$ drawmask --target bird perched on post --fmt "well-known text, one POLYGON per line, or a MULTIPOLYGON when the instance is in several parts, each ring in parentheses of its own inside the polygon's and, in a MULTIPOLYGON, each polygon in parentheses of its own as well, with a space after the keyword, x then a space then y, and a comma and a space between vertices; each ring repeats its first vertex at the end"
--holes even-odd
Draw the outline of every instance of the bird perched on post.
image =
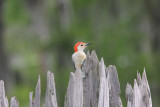
MULTIPOLYGON (((92 43, 88 43, 78 42, 79 43, 75 44, 74 50, 75 50, 74 54, 72 56, 72 60, 75 70, 79 68, 82 68, 83 63, 86 58, 86 55, 83 51, 87 46, 91 44, 92 43)), ((83 76, 85 75, 83 74, 82 74, 83 76)))

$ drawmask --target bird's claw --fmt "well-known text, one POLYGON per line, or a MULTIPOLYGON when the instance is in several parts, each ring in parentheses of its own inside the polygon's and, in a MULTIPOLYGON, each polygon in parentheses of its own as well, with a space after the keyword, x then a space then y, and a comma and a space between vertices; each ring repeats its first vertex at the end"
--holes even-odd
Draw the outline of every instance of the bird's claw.
POLYGON ((83 71, 82 73, 82 78, 86 77, 85 76, 85 73, 83 71))

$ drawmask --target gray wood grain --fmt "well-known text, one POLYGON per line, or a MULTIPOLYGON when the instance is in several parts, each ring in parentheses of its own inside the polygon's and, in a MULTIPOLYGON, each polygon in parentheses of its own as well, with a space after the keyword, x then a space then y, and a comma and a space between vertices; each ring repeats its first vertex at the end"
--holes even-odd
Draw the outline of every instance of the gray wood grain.
POLYGON ((89 50, 87 53, 87 58, 85 62, 83 69, 82 67, 82 72, 86 73, 85 74, 85 78, 83 78, 83 107, 88 107, 92 106, 93 107, 97 107, 98 105, 99 89, 99 82, 100 80, 99 75, 99 70, 98 72, 99 66, 99 61, 98 59, 95 51, 92 51, 91 55, 89 54, 89 50))
POLYGON ((33 96, 33 92, 30 92, 29 96, 30 102, 30 107, 40 107, 40 101, 41 93, 41 89, 40 76, 39 76, 38 80, 35 91, 35 96, 34 100, 32 100, 33 96))
POLYGON ((146 72, 144 68, 144 71, 142 75, 142 79, 139 73, 137 71, 137 81, 135 78, 134 83, 134 87, 132 88, 130 84, 127 84, 126 89, 127 106, 128 107, 152 107, 152 102, 150 90, 148 82, 146 75, 146 72))
POLYGON ((30 92, 29 95, 30 107, 33 107, 33 103, 34 105, 32 98, 33 100, 32 96, 33 98, 33 92, 30 92))
POLYGON ((109 94, 110 102, 109 100, 110 104, 110 107, 122 107, 122 103, 119 94, 120 96, 121 91, 120 90, 120 85, 118 75, 118 73, 115 66, 111 65, 107 68, 106 67, 106 72, 108 73, 105 73, 109 75, 109 94))
POLYGON ((65 107, 83 107, 83 86, 82 77, 82 73, 81 69, 78 69, 74 72, 76 73, 72 73, 71 71, 69 83, 67 91, 65 98, 65 107))
POLYGON ((10 107, 19 107, 19 103, 16 97, 13 97, 11 98, 10 107))
POLYGON ((0 107, 9 107, 8 99, 7 98, 5 95, 4 81, 0 80, 0 107))
MULTIPOLYGON (((118 74, 116 67, 110 64, 107 68, 105 65, 102 57, 100 63, 94 50, 90 55, 89 50, 87 53, 87 58, 82 69, 78 69, 74 72, 71 72, 68 86, 65 98, 64 106, 67 107, 123 107, 120 96, 121 92, 120 89, 120 85, 119 81, 118 74), (82 76, 82 72, 85 73, 85 77, 83 79, 82 76)), ((142 75, 142 79, 140 73, 137 72, 137 79, 134 80, 134 85, 132 89, 132 87, 129 83, 128 84, 127 82, 125 94, 126 92, 127 107, 152 107, 152 102, 150 89, 147 78, 145 68, 144 71, 142 75)), ((45 100, 43 106, 44 107, 58 107, 57 102, 56 95, 56 91, 54 77, 53 72, 52 74, 49 70, 47 73, 47 84, 45 100)), ((40 77, 40 75, 35 89, 35 97, 33 100, 33 92, 30 92, 29 95, 30 107, 40 107, 41 88, 40 77)), ((5 94, 4 82, 1 79, 0 84, 0 107, 9 107, 8 100, 5 94)), ((19 103, 16 97, 12 97, 10 103, 10 107, 19 107, 19 103)))
POLYGON ((54 78, 53 72, 52 74, 49 70, 47 73, 47 87, 46 91, 45 102, 43 106, 44 107, 59 107, 57 105, 56 92, 54 78))
POLYGON ((83 107, 91 107, 89 106, 96 107, 108 106, 113 107, 122 107, 122 103, 119 94, 120 96, 120 85, 118 77, 118 74, 115 66, 109 66, 107 69, 104 63, 103 58, 102 59, 99 63, 95 50, 94 52, 93 50, 90 56, 89 51, 87 53, 87 58, 85 62, 84 66, 82 69, 82 73, 83 71, 86 75, 85 79, 84 77, 83 80, 83 97, 84 95, 83 104, 84 102, 83 107), (109 95, 109 99, 108 97, 109 95))
POLYGON ((109 76, 108 74, 106 79, 106 76, 105 67, 104 63, 103 58, 102 58, 99 64, 99 68, 100 76, 99 74, 100 78, 100 81, 99 94, 98 107, 109 107, 109 89, 108 85, 109 81, 109 76))
POLYGON ((74 73, 72 72, 71 71, 70 76, 68 87, 67 92, 65 96, 65 102, 64 106, 67 107, 72 107, 73 101, 73 91, 72 93, 74 86, 74 73))

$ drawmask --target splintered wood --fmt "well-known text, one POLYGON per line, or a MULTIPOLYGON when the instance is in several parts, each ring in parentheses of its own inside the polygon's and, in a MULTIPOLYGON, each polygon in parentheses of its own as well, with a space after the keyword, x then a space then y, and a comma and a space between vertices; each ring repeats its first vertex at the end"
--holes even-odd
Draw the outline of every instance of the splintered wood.
MULTIPOLYGON (((123 107, 120 96, 121 91, 120 90, 120 85, 117 71, 115 66, 110 65, 109 68, 105 66, 103 58, 101 58, 100 62, 98 59, 95 51, 91 52, 91 56, 89 52, 87 54, 87 58, 82 69, 78 69, 74 72, 71 72, 67 90, 66 92, 64 104, 65 107, 123 107), (83 79, 82 75, 82 72, 86 75, 83 79)), ((141 78, 140 74, 137 71, 137 81, 135 78, 133 89, 132 87, 128 82, 126 88, 126 93, 127 107, 152 107, 152 102, 150 89, 147 78, 145 69, 144 71, 141 78)), ((52 74, 49 70, 47 73, 47 85, 45 99, 44 103, 40 103, 41 95, 41 83, 40 76, 39 76, 35 91, 34 100, 33 97, 33 92, 30 92, 29 97, 30 103, 30 107, 40 107, 41 104, 43 104, 43 107, 58 107, 57 103, 56 92, 54 77, 53 72, 52 74)), ((5 95, 5 92, 4 83, 1 79, 0 84, 0 107, 9 107, 8 99, 5 95)), ((16 97, 12 97, 10 103, 10 107, 19 107, 19 103, 16 97)))
POLYGON ((142 75, 142 79, 139 73, 137 71, 137 81, 135 78, 134 83, 133 89, 131 85, 127 83, 126 90, 127 106, 128 107, 152 107, 152 103, 151 94, 149 86, 146 75, 146 72, 144 68, 144 71, 142 75))
MULTIPOLYGON (((75 73, 71 73, 70 78, 68 89, 66 94, 65 103, 65 107, 110 107, 122 107, 122 105, 121 100, 119 96, 120 92, 120 86, 117 71, 115 66, 110 66, 106 68, 103 58, 102 58, 100 62, 99 61, 95 52, 96 51, 93 51, 90 56, 89 51, 87 54, 87 59, 81 71, 81 69, 76 70, 75 73), (83 80, 79 79, 75 79, 73 78, 78 78, 74 75, 79 73, 80 71, 85 73, 85 78, 84 76, 83 80), (81 99, 83 99, 83 101, 75 99, 74 98, 75 94, 78 97, 76 93, 81 93, 81 99), (76 91, 74 86, 75 84, 80 83, 84 85, 79 85, 78 89, 76 91), (81 89, 83 89, 83 93, 82 94, 81 89), (72 106, 76 104, 74 103, 78 104, 76 106, 72 106), (83 102, 83 106, 82 104, 83 102)), ((78 77, 82 77, 80 72, 79 74, 78 77)))

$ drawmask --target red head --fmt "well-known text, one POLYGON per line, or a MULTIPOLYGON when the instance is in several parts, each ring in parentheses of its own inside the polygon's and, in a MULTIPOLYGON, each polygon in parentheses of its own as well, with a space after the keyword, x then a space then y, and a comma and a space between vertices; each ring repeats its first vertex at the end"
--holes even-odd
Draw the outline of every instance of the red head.
POLYGON ((75 46, 74 48, 75 52, 82 51, 88 46, 86 45, 90 45, 92 43, 88 43, 78 42, 75 46))

